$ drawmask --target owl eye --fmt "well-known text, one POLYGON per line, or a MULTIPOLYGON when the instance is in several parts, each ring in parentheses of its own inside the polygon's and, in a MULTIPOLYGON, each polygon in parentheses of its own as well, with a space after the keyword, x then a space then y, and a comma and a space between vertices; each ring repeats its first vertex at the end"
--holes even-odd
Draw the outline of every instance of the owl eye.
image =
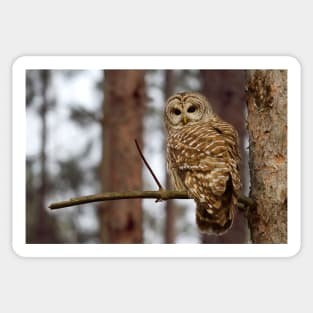
POLYGON ((180 115, 181 113, 181 111, 180 110, 176 108, 176 109, 173 110, 173 113, 176 115, 180 115))
POLYGON ((191 113, 195 112, 196 108, 195 106, 190 106, 187 111, 189 113, 191 113))

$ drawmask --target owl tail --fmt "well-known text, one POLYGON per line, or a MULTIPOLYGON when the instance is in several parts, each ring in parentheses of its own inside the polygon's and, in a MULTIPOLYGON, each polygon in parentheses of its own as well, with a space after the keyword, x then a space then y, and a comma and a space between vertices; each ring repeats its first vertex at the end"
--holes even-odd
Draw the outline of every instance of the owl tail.
POLYGON ((237 196, 233 192, 232 188, 226 188, 225 192, 222 196, 217 199, 214 199, 217 205, 213 205, 211 204, 198 202, 196 210, 196 222, 200 231, 207 234, 220 236, 227 232, 232 226, 237 205, 237 196))

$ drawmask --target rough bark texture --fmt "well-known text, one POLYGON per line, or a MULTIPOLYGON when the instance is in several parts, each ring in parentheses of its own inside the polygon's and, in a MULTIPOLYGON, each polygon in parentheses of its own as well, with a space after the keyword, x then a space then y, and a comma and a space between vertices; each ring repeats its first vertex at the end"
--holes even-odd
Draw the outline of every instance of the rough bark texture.
MULTIPOLYGON (((202 82, 202 92, 208 99, 212 105, 215 112, 222 118, 233 125, 238 132, 240 140, 241 160, 240 168, 241 180, 243 184, 243 190, 246 183, 247 164, 246 153, 244 145, 244 139, 247 134, 245 127, 245 74, 243 70, 201 70, 202 82)), ((202 235, 202 243, 214 243, 218 244, 227 243, 247 243, 248 229, 246 218, 242 212, 237 211, 237 213, 232 227, 225 235, 219 236, 214 236, 202 235)))
POLYGON ((250 210, 249 215, 249 223, 251 231, 251 236, 253 243, 287 243, 287 71, 283 70, 248 70, 247 75, 248 107, 248 128, 250 139, 250 164, 251 186, 250 196, 256 201, 256 206, 254 210, 250 210))
MULTIPOLYGON (((174 200, 168 200, 165 205, 166 216, 165 223, 164 238, 165 243, 174 243, 175 241, 176 233, 175 229, 176 211, 174 200)), ((172 70, 166 70, 165 73, 165 78, 164 93, 166 101, 173 93, 174 91, 175 80, 174 71, 172 70)), ((169 176, 167 172, 166 177, 166 187, 167 189, 171 189, 171 184, 169 176)), ((166 142, 164 145, 164 150, 166 150, 166 142)))
MULTIPOLYGON (((143 118, 145 103, 145 92, 144 71, 128 70, 112 70, 105 71, 104 90, 104 103, 103 110, 104 114, 103 123, 103 159, 101 165, 102 191, 117 191, 142 190, 142 164, 134 143, 135 138, 142 147, 143 118)), ((129 200, 125 199, 118 201, 114 201, 102 204, 100 208, 101 232, 100 236, 103 243, 142 243, 142 210, 141 199, 129 200)))

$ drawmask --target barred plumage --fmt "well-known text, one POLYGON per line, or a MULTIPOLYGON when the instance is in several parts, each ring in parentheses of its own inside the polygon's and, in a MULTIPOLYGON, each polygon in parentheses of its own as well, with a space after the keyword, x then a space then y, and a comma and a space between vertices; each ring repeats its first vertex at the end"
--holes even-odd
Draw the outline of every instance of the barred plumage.
POLYGON ((209 103, 205 97, 197 93, 181 93, 173 96, 168 99, 165 110, 165 122, 168 134, 167 154, 168 169, 175 188, 181 190, 187 190, 190 195, 196 202, 196 221, 200 231, 221 235, 231 227, 241 186, 239 172, 239 163, 238 136, 236 130, 230 125, 215 115, 209 103))

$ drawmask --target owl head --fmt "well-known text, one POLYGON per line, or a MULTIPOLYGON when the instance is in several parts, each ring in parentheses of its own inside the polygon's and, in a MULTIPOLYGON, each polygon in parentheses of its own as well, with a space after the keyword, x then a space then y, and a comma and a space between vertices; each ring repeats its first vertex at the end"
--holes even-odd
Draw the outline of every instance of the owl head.
POLYGON ((172 128, 176 129, 180 129, 187 125, 193 124, 195 123, 208 121, 213 115, 213 111, 211 106, 206 98, 202 95, 198 93, 192 92, 181 92, 183 93, 178 93, 172 96, 167 100, 165 109, 164 114, 165 124, 167 129, 172 128))

